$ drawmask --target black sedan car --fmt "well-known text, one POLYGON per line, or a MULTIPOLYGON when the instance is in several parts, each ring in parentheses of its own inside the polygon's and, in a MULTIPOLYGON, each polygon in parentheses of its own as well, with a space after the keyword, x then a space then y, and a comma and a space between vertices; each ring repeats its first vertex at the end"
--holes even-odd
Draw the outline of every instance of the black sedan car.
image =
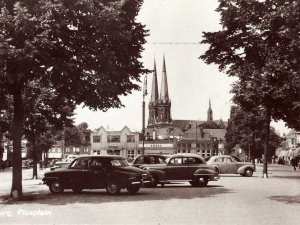
POLYGON ((64 189, 72 189, 74 192, 79 193, 84 189, 99 189, 106 188, 107 193, 114 195, 119 194, 120 190, 126 188, 129 193, 133 194, 138 192, 143 183, 150 182, 150 177, 148 173, 141 169, 130 166, 126 160, 119 156, 83 156, 75 159, 67 168, 46 172, 43 179, 44 184, 49 185, 49 190, 53 193, 60 193, 64 191, 64 189))
POLYGON ((163 164, 167 158, 167 156, 159 154, 149 154, 145 155, 141 155, 135 158, 133 162, 132 161, 132 166, 134 166, 140 168, 148 165, 149 164, 163 164))
POLYGON ((156 187, 158 183, 159 184, 163 185, 168 183, 185 181, 189 181, 190 184, 195 187, 206 187, 209 181, 215 181, 219 179, 219 176, 215 168, 211 166, 206 164, 205 159, 198 155, 194 154, 186 153, 188 154, 179 154, 173 155, 166 159, 165 164, 158 164, 148 165, 143 168, 150 174, 152 182, 146 186, 156 187))

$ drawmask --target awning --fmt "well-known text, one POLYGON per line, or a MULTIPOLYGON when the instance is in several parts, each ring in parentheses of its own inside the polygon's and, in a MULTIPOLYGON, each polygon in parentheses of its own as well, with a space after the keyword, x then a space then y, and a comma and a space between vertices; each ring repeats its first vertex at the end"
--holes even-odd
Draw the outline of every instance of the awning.
POLYGON ((281 151, 278 157, 283 157, 288 156, 289 152, 290 151, 286 151, 285 150, 281 151))

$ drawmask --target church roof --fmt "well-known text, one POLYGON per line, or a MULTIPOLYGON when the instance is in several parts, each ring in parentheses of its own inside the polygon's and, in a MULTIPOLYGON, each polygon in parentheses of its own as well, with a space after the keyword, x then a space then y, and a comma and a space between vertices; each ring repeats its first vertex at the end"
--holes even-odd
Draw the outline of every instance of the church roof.
POLYGON ((153 74, 152 83, 151 96, 150 103, 156 103, 156 102, 158 99, 158 87, 157 78, 156 63, 154 59, 154 65, 153 74))
POLYGON ((159 100, 163 102, 169 102, 169 98, 168 87, 167 77, 165 61, 165 57, 163 57, 163 63, 162 76, 161 85, 160 96, 159 100))

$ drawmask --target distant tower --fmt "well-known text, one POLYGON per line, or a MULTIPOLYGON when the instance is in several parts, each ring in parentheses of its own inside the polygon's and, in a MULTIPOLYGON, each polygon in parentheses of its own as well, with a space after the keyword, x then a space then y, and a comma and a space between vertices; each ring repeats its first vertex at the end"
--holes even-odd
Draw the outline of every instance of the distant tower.
POLYGON ((207 121, 213 121, 213 112, 211 108, 211 102, 209 98, 209 107, 207 113, 207 121))
POLYGON ((162 77, 161 84, 160 97, 158 100, 157 109, 158 107, 158 113, 157 122, 160 124, 169 124, 172 122, 171 115, 171 102, 169 98, 168 89, 167 75, 166 70, 165 57, 164 55, 163 60, 162 77))
POLYGON ((156 63, 154 59, 154 64, 153 75, 152 82, 151 97, 148 108, 149 108, 149 112, 148 125, 149 126, 156 124, 156 120, 158 115, 157 103, 158 99, 158 87, 157 80, 156 63))

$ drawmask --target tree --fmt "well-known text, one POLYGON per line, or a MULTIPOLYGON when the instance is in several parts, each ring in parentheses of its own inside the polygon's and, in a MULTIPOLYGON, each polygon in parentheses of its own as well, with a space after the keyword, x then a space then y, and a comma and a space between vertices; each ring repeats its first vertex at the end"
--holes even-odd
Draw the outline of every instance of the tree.
POLYGON ((0 88, 13 98, 13 119, 12 123, 13 143, 13 178, 11 195, 15 197, 22 197, 21 148, 21 138, 23 134, 24 110, 23 92, 31 81, 39 80, 43 86, 53 88, 60 97, 69 99, 70 103, 82 104, 93 109, 107 110, 112 107, 122 107, 119 96, 130 94, 132 90, 139 90, 139 85, 134 81, 140 81, 139 76, 147 71, 139 61, 145 40, 146 32, 143 25, 134 21, 142 3, 141 0, 48 0, 43 1, 35 0, 16 1, 12 0, 0 0, 1 9, 0 18, 0 88))
POLYGON ((271 119, 277 120, 281 119, 288 123, 289 127, 299 128, 300 106, 299 108, 300 78, 299 58, 300 28, 299 1, 293 0, 284 0, 276 1, 266 0, 262 1, 256 0, 219 0, 220 4, 217 10, 221 15, 221 22, 223 29, 217 32, 204 32, 204 38, 201 43, 210 45, 208 50, 201 57, 207 64, 214 63, 218 64, 221 71, 225 71, 230 76, 235 76, 239 78, 237 82, 233 85, 234 101, 246 110, 259 109, 264 117, 264 130, 265 134, 264 147, 264 162, 263 177, 267 177, 267 164, 270 127, 271 119))
MULTIPOLYGON (((244 111, 241 107, 237 106, 231 106, 231 112, 229 121, 225 137, 227 152, 233 148, 238 145, 244 150, 245 150, 253 161, 253 163, 255 158, 261 158, 263 153, 259 150, 264 148, 258 140, 265 140, 263 129, 262 131, 264 118, 262 117, 261 113, 258 109, 254 109, 250 111, 244 111)), ((276 148, 281 144, 281 139, 279 135, 275 132, 274 128, 270 128, 270 141, 269 156, 268 161, 274 154, 276 148)))

